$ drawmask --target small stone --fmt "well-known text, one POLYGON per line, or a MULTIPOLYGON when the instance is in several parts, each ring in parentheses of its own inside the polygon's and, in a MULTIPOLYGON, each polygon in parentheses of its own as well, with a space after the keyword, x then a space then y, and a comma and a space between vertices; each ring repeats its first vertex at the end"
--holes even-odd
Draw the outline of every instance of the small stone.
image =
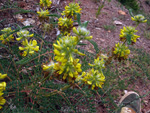
POLYGON ((128 91, 126 90, 124 90, 125 95, 128 91))
POLYGON ((34 20, 30 18, 28 19, 25 20, 27 21, 21 22, 26 26, 30 26, 30 25, 35 23, 35 20, 34 20))
POLYGON ((120 10, 117 12, 122 15, 126 15, 126 13, 124 11, 120 10))
POLYGON ((115 22, 114 20, 114 24, 119 25, 123 25, 122 22, 116 20, 115 22))

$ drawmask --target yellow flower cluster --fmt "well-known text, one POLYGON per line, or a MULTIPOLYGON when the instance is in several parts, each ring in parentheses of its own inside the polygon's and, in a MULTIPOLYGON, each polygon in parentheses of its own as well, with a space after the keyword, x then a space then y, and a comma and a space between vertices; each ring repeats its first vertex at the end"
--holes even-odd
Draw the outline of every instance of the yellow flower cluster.
POLYGON ((4 74, 0 73, 0 80, 5 78, 7 75, 8 74, 4 74))
POLYGON ((116 44, 114 49, 113 54, 115 57, 116 58, 120 61, 120 60, 124 59, 123 60, 127 59, 129 54, 130 54, 130 51, 127 46, 121 43, 122 44, 119 43, 117 44, 116 44))
POLYGON ((81 71, 82 73, 81 64, 77 62, 79 62, 79 59, 73 59, 72 63, 71 61, 66 61, 68 60, 61 62, 59 63, 61 64, 56 64, 55 63, 54 68, 60 76, 61 75, 62 75, 62 79, 65 80, 67 79, 68 81, 73 83, 74 81, 78 76, 81 71))
POLYGON ((30 55, 34 54, 34 51, 39 51, 39 46, 37 46, 37 41, 35 40, 32 41, 31 39, 29 43, 27 39, 25 39, 22 43, 22 45, 25 47, 19 47, 19 50, 23 51, 22 57, 23 56, 27 56, 29 53, 30 55))
POLYGON ((86 72, 81 73, 83 74, 77 78, 77 81, 80 81, 93 87, 92 88, 92 89, 96 88, 95 89, 98 87, 102 88, 102 84, 104 84, 105 78, 105 76, 103 74, 102 68, 105 68, 104 63, 105 63, 103 58, 100 59, 99 57, 96 59, 94 59, 94 64, 88 64, 93 67, 92 68, 89 72, 86 73, 86 72))
POLYGON ((88 36, 90 35, 90 31, 89 31, 84 27, 79 26, 77 29, 74 27, 73 26, 73 31, 76 35, 76 36, 78 39, 79 40, 85 39, 88 40, 92 39, 92 36, 88 36))
POLYGON ((94 69, 99 70, 99 71, 103 69, 101 68, 105 68, 105 64, 104 66, 105 63, 103 58, 101 59, 99 59, 99 57, 96 59, 94 59, 94 64, 91 64, 89 63, 90 66, 94 67, 94 69))
MULTIPOLYGON (((54 65, 55 65, 54 61, 51 60, 48 64, 45 64, 42 66, 44 71, 51 72, 53 72, 54 65)), ((56 62, 56 64, 57 64, 57 63, 56 62)))
POLYGON ((75 53, 80 55, 84 55, 84 54, 80 52, 76 49, 75 48, 77 44, 77 37, 73 36, 64 36, 64 37, 59 39, 59 42, 57 39, 57 44, 53 44, 54 48, 54 54, 57 55, 53 58, 57 61, 61 63, 60 64, 56 64, 54 67, 57 71, 58 69, 58 73, 61 74, 63 73, 63 79, 65 80, 68 75, 69 78, 68 79, 71 83, 71 80, 77 77, 78 73, 82 71, 81 69, 81 65, 79 62, 78 64, 79 60, 80 59, 74 59, 74 55, 75 53))
POLYGON ((69 34, 71 31, 73 27, 73 23, 72 19, 71 19, 64 17, 65 18, 60 17, 58 20, 58 27, 62 34, 65 35, 69 35, 69 34))
POLYGON ((64 37, 59 39, 59 42, 57 39, 57 44, 53 44, 54 48, 54 52, 56 56, 55 57, 56 60, 60 62, 61 62, 65 61, 65 63, 67 59, 68 60, 72 62, 73 62, 73 53, 76 53, 80 55, 84 55, 84 54, 80 52, 76 49, 75 48, 77 44, 77 40, 78 41, 76 37, 74 36, 64 36, 64 37))
POLYGON ((44 10, 40 9, 42 11, 37 11, 37 14, 40 16, 38 17, 43 19, 46 18, 47 20, 49 13, 49 11, 48 10, 44 10))
POLYGON ((137 24, 142 23, 146 23, 147 21, 143 15, 139 14, 133 17, 131 17, 131 20, 136 22, 137 24))
POLYGON ((102 72, 98 72, 100 71, 94 69, 93 67, 89 72, 85 73, 87 72, 83 72, 82 75, 77 78, 77 81, 81 81, 85 83, 86 84, 90 85, 92 88, 92 90, 97 88, 98 87, 102 88, 102 84, 103 85, 105 81, 105 77, 102 72))
POLYGON ((131 36, 131 39, 132 43, 135 43, 137 38, 141 37, 140 36, 133 34, 137 32, 138 31, 134 29, 136 28, 129 26, 125 27, 124 26, 122 30, 121 28, 120 35, 120 39, 121 41, 125 41, 127 38, 127 36, 131 36))
POLYGON ((41 7, 50 8, 52 3, 51 0, 40 0, 40 5, 41 7))
POLYGON ((35 35, 33 34, 29 34, 29 31, 25 30, 20 30, 22 31, 17 32, 17 35, 20 37, 16 38, 17 41, 24 40, 29 37, 33 37, 35 35))
POLYGON ((1 39, 3 44, 4 44, 10 41, 10 40, 14 39, 14 38, 13 34, 9 34, 14 31, 10 28, 12 27, 7 27, 9 28, 3 28, 5 29, 1 30, 3 34, 1 35, 0 36, 0 41, 1 39))
MULTIPOLYGON (((5 93, 2 92, 4 91, 6 86, 6 82, 1 82, 0 85, 0 109, 2 109, 2 104, 3 106, 6 102, 6 100, 1 96, 5 93)), ((0 73, 0 79, 4 79, 7 75, 8 74, 4 74, 0 73)))
POLYGON ((66 6, 64 11, 63 11, 62 15, 64 15, 68 18, 70 18, 74 17, 76 20, 76 13, 80 13, 79 14, 81 13, 81 9, 78 3, 70 3, 69 6, 66 6))

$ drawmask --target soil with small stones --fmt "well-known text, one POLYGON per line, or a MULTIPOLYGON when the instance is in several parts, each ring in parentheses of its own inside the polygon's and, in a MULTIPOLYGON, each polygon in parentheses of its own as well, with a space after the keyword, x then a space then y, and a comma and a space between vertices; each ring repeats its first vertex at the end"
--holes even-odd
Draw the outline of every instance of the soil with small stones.
MULTIPOLYGON (((94 2, 94 0, 75 0, 75 1, 80 3, 80 7, 82 8, 81 22, 88 21, 89 21, 88 27, 87 27, 93 37, 93 39, 98 45, 101 50, 114 47, 115 44, 119 42, 119 38, 120 30, 121 29, 125 26, 135 26, 133 21, 131 21, 131 17, 129 14, 128 10, 115 0, 111 0, 111 2, 105 2, 104 6, 101 11, 100 15, 96 19, 96 13, 101 2, 94 2), (113 26, 113 28, 109 30, 109 27, 108 30, 103 26, 111 26, 109 25, 113 26), (115 21, 120 22, 120 24, 116 24, 115 21)), ((32 13, 28 14, 20 14, 24 17, 22 19, 18 19, 11 13, 17 11, 14 9, 10 9, 8 10, 0 10, 0 21, 4 19, 6 19, 7 20, 1 23, 0 24, 0 29, 2 29, 5 27, 11 26, 12 28, 12 23, 17 23, 21 26, 24 26, 22 22, 29 18, 34 20, 36 21, 31 25, 36 26, 31 30, 37 34, 42 32, 37 29, 40 27, 40 23, 36 15, 32 13)), ((134 46, 136 48, 143 48, 148 54, 150 51, 150 39, 145 38, 145 32, 148 31, 150 32, 150 26, 144 23, 145 24, 141 24, 137 27, 138 33, 136 34, 140 36, 140 37, 134 46)), ((39 0, 22 0, 24 1, 19 0, 15 0, 12 2, 17 2, 19 7, 20 7, 27 10, 31 10, 35 12, 39 10, 39 6, 35 4, 39 3, 39 0)), ((145 86, 143 82, 142 84, 140 80, 139 82, 135 83, 134 83, 130 86, 131 88, 133 84, 134 85, 136 86, 135 92, 136 90, 140 95, 144 95, 148 92, 150 91, 150 84, 149 84, 145 86)), ((52 11, 58 11, 55 9, 63 10, 65 6, 69 4, 71 0, 52 0, 56 2, 53 4, 52 11), (58 5, 57 1, 60 1, 58 5)), ((150 111, 150 95, 145 97, 144 98, 144 104, 142 104, 142 113, 147 113, 145 112, 150 111)), ((150 5, 146 4, 146 0, 139 0, 140 4, 140 7, 144 10, 146 14, 150 14, 150 5)), ((57 31, 56 29, 49 34, 46 34, 45 40, 55 40, 57 31)), ((89 44, 89 46, 85 48, 88 52, 94 53, 94 47, 87 42, 85 42, 89 44)), ((100 105, 100 107, 98 104, 97 111, 97 112, 101 113, 105 113, 106 112, 104 107, 100 105)), ((118 99, 120 99, 123 93, 123 92, 118 91, 119 95, 118 99)), ((5 1, 5 0, 0 4, 0 6, 4 5, 5 1)), ((130 91, 130 87, 126 90, 130 91)))

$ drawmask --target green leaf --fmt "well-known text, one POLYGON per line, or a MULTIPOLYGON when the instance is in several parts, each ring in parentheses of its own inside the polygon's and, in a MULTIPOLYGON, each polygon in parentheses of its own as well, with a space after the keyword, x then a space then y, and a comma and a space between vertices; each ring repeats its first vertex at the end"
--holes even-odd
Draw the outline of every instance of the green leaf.
POLYGON ((22 8, 18 8, 19 11, 14 13, 14 15, 25 13, 36 13, 34 11, 21 9, 22 8))
POLYGON ((84 43, 80 43, 80 42, 77 44, 82 46, 83 45, 88 45, 84 43))
POLYGON ((16 62, 16 64, 21 65, 23 65, 29 62, 31 62, 31 61, 36 59, 39 58, 38 56, 46 52, 47 50, 46 49, 42 49, 42 51, 37 53, 32 54, 34 55, 27 56, 24 58, 16 62))
POLYGON ((34 26, 25 26, 23 27, 21 28, 23 29, 32 28, 34 26))
POLYGON ((84 27, 87 28, 87 26, 89 22, 90 21, 86 21, 82 24, 80 25, 84 27))
POLYGON ((36 53, 31 56, 28 56, 16 62, 16 64, 21 65, 23 65, 29 62, 30 62, 35 59, 35 56, 36 58, 39 54, 40 53, 36 53))
POLYGON ((99 6, 97 11, 96 14, 96 18, 100 15, 101 11, 104 6, 104 1, 103 4, 99 6))
POLYGON ((60 18, 60 15, 56 14, 50 14, 46 16, 56 17, 60 18))
POLYGON ((131 17, 135 17, 134 16, 132 12, 132 9, 129 9, 129 13, 131 17))
POLYGON ((46 41, 42 39, 44 39, 41 35, 34 33, 34 36, 37 37, 45 42, 46 41))
POLYGON ((132 35, 127 34, 127 37, 126 37, 128 45, 132 44, 131 43, 131 39, 132 35))
POLYGON ((81 25, 81 21, 80 18, 81 20, 80 16, 81 16, 78 12, 77 14, 77 21, 79 25, 81 25))
POLYGON ((88 40, 94 47, 94 48, 97 54, 99 51, 97 43, 92 40, 88 40))

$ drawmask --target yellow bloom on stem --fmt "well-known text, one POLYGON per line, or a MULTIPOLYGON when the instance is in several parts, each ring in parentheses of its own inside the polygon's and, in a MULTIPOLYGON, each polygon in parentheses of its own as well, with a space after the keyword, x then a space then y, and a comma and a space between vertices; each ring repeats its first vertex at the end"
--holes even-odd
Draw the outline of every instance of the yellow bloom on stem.
POLYGON ((1 82, 0 85, 0 91, 1 91, 5 90, 6 84, 6 82, 1 82))
POLYGON ((4 79, 7 75, 8 74, 4 74, 0 73, 0 79, 4 79))
POLYGON ((73 16, 76 20, 76 13, 80 13, 79 14, 81 13, 81 9, 78 3, 70 3, 69 6, 66 6, 64 11, 62 11, 64 12, 60 14, 67 16, 66 17, 68 18, 72 18, 73 16))
POLYGON ((138 31, 134 29, 136 28, 129 26, 126 27, 123 27, 123 29, 121 29, 120 33, 119 37, 120 35, 120 40, 124 42, 127 38, 129 36, 131 36, 131 39, 132 43, 135 43, 137 38, 141 37, 137 35, 134 34, 138 31))
POLYGON ((65 36, 63 37, 58 40, 57 40, 55 44, 53 44, 54 48, 54 52, 55 56, 54 59, 58 62, 60 63, 58 65, 57 63, 54 67, 54 68, 60 76, 61 75, 62 75, 62 79, 65 80, 67 79, 69 82, 74 82, 75 78, 77 78, 78 74, 78 73, 82 72, 81 65, 79 62, 79 59, 74 59, 74 55, 75 53, 80 55, 84 55, 84 54, 80 52, 76 49, 75 49, 78 42, 77 37, 73 36, 65 36))
POLYGON ((40 18, 48 18, 49 12, 48 10, 42 10, 41 8, 41 11, 37 11, 37 15, 38 14, 40 18))
POLYGON ((115 45, 114 49, 113 54, 115 57, 116 58, 119 60, 123 60, 122 59, 124 60, 127 59, 129 54, 130 54, 130 51, 127 46, 122 44, 123 43, 119 43, 115 45))
POLYGON ((43 7, 50 8, 52 3, 51 0, 40 0, 40 6, 43 7))
POLYGON ((52 70, 54 66, 54 62, 52 60, 49 64, 45 65, 43 65, 43 70, 45 71, 52 70))
POLYGON ((19 50, 24 51, 22 55, 23 56, 27 56, 29 53, 30 55, 34 54, 35 50, 36 52, 39 51, 39 46, 37 46, 37 41, 35 40, 32 41, 31 39, 29 43, 27 39, 25 39, 22 43, 22 45, 25 47, 19 47, 19 50))
POLYGON ((1 95, 0 97, 0 109, 2 109, 2 106, 1 105, 3 105, 7 102, 6 101, 1 95))
POLYGON ((74 27, 73 26, 73 31, 78 38, 79 40, 83 40, 84 39, 88 40, 92 39, 92 36, 88 36, 90 35, 90 31, 88 30, 84 27, 79 26, 77 29, 74 27))
POLYGON ((64 62, 59 65, 59 69, 58 67, 57 70, 58 74, 62 75, 63 80, 64 80, 68 79, 70 83, 71 82, 75 82, 74 81, 77 77, 80 72, 82 72, 81 65, 79 62, 78 64, 79 60, 80 59, 73 59, 73 61, 68 61, 64 63, 64 62))
POLYGON ((65 18, 60 17, 58 20, 58 27, 62 34, 64 35, 68 35, 71 31, 73 26, 73 22, 72 19, 71 19, 64 17, 65 18))
POLYGON ((13 34, 9 34, 14 31, 10 28, 12 27, 7 27, 9 28, 3 28, 5 29, 1 30, 3 34, 1 35, 0 36, 0 41, 1 39, 3 44, 4 44, 12 40, 13 38, 14 40, 13 34))
POLYGON ((105 79, 105 77, 102 72, 101 74, 97 69, 96 71, 93 67, 89 72, 85 73, 87 72, 83 72, 81 76, 80 76, 75 80, 80 81, 91 86, 92 90, 96 88, 97 87, 102 88, 103 83, 104 85, 105 79))
POLYGON ((54 48, 54 52, 55 56, 54 59, 60 62, 65 62, 69 61, 73 62, 74 57, 73 54, 75 53, 80 55, 84 55, 84 54, 80 52, 76 49, 75 48, 77 44, 77 37, 73 36, 64 36, 64 37, 59 39, 59 42, 57 39, 57 43, 53 44, 54 48))
POLYGON ((25 30, 20 30, 22 31, 17 32, 17 35, 20 37, 16 38, 17 41, 24 40, 29 37, 33 37, 35 35, 33 34, 29 34, 29 31, 25 30))
POLYGON ((136 22, 137 24, 142 23, 146 23, 147 21, 143 15, 139 14, 133 17, 131 17, 131 20, 136 22))
POLYGON ((95 70, 99 70, 99 71, 103 69, 101 68, 105 68, 105 64, 104 66, 105 63, 103 58, 101 59, 99 59, 99 57, 96 59, 94 59, 94 64, 90 64, 89 62, 90 67, 91 65, 95 70))
POLYGON ((48 64, 45 64, 42 66, 44 71, 50 72, 54 72, 54 70, 58 70, 59 69, 58 65, 60 64, 56 63, 53 63, 55 62, 51 60, 48 64))

